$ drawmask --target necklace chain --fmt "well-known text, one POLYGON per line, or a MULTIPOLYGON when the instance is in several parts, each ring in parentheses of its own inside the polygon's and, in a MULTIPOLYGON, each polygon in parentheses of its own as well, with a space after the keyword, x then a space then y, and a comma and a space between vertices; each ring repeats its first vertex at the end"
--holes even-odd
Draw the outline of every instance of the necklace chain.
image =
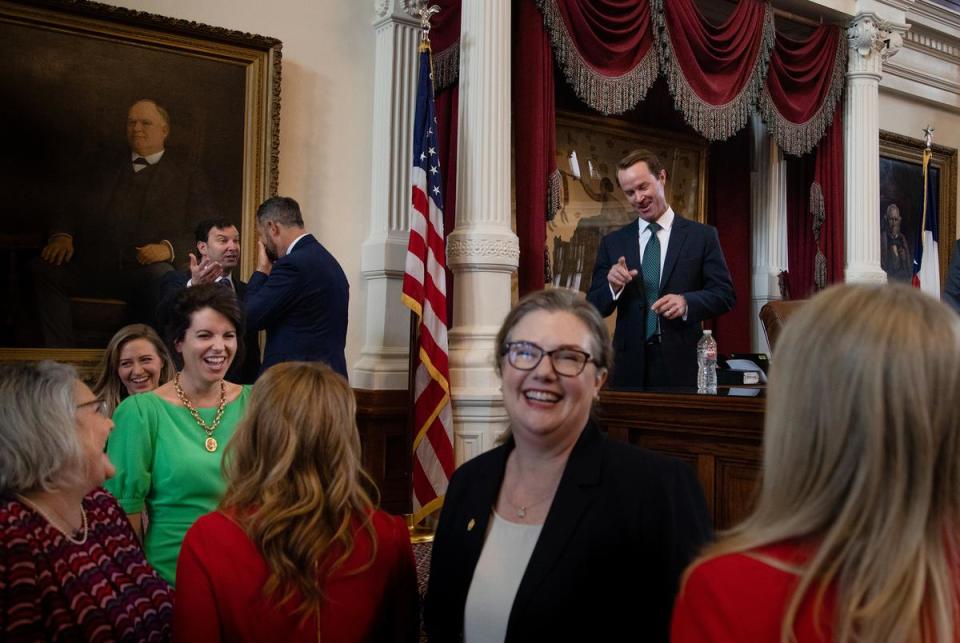
POLYGON ((175 377, 174 382, 174 388, 177 395, 182 404, 186 407, 195 421, 204 431, 206 435, 205 448, 211 453, 216 451, 218 445, 213 433, 220 423, 224 413, 226 402, 226 386, 223 380, 220 381, 220 397, 215 418, 209 426, 200 415, 197 409, 187 397, 184 392, 180 384, 180 373, 178 372, 175 377))
MULTIPOLYGON (((62 529, 50 516, 49 514, 40 507, 38 503, 32 501, 20 494, 15 494, 18 499, 38 513, 52 526, 62 533, 67 540, 77 545, 81 545, 85 543, 88 537, 88 521, 86 512, 81 501, 81 528, 73 533, 82 532, 81 538, 76 538, 62 529)), ((51 509, 65 525, 70 526, 69 521, 64 518, 58 511, 51 509)))
POLYGON ((525 518, 528 510, 534 508, 553 496, 555 490, 551 489, 546 495, 529 504, 519 506, 513 502, 513 500, 508 498, 508 502, 515 511, 517 518, 525 518))

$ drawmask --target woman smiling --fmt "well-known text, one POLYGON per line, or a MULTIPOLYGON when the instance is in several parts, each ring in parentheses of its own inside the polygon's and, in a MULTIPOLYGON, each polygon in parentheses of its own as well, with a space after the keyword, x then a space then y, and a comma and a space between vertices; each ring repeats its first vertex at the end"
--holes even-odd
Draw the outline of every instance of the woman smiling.
POLYGON ((220 469, 223 450, 245 410, 249 389, 223 380, 228 368, 241 350, 241 314, 234 294, 216 284, 186 288, 177 298, 170 316, 169 337, 184 366, 172 380, 152 392, 130 397, 120 404, 114 415, 116 426, 106 448, 119 473, 106 486, 118 499, 138 534, 142 532, 141 511, 150 514, 149 528, 144 536, 144 547, 147 558, 165 580, 174 584, 176 564, 183 536, 196 519, 216 507, 226 487, 220 469))
POLYGON ((100 368, 100 374, 93 388, 93 393, 105 401, 107 414, 112 415, 119 403, 129 395, 151 391, 170 380, 175 372, 175 367, 167 349, 154 329, 144 324, 131 324, 120 329, 111 339, 104 353, 100 368))
POLYGON ((103 449, 113 425, 101 399, 97 398, 70 367, 52 362, 0 364, 0 641, 164 641, 169 639, 173 597, 167 586, 148 565, 128 523, 114 498, 99 487, 116 471, 103 449))
POLYGON ((506 443, 467 462, 451 478, 435 538, 424 618, 431 641, 667 640, 672 603, 682 570, 711 534, 702 492, 688 467, 664 457, 606 439, 591 418, 591 408, 608 376, 613 354, 608 332, 595 307, 568 290, 537 291, 521 300, 505 319, 496 340, 504 403, 511 424, 506 443))

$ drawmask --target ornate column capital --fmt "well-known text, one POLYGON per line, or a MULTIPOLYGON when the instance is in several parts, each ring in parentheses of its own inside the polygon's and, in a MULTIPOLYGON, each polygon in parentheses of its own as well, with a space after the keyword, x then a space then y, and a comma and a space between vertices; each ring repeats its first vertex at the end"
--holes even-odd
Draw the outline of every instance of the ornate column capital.
POLYGON ((904 44, 902 34, 907 31, 909 25, 893 23, 873 13, 860 13, 853 19, 847 29, 847 35, 850 52, 848 68, 848 75, 866 74, 880 76, 882 69, 882 62, 896 54, 904 44))
POLYGON ((516 236, 508 231, 486 231, 457 229, 448 237, 447 248, 447 263, 451 270, 457 273, 466 271, 511 273, 516 270, 519 258, 519 242, 516 236))
POLYGON ((416 0, 374 0, 374 16, 373 23, 374 27, 378 27, 387 22, 400 22, 412 25, 419 26, 419 18, 417 14, 416 0))

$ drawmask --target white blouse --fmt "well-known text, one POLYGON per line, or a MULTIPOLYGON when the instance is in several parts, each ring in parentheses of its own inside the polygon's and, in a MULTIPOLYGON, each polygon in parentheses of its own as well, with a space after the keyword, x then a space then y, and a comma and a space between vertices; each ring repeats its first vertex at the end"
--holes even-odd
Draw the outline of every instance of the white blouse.
POLYGON ((505 639, 508 622, 515 596, 543 526, 513 523, 501 518, 494 510, 492 523, 476 566, 465 604, 464 627, 464 639, 466 643, 502 643, 505 639))

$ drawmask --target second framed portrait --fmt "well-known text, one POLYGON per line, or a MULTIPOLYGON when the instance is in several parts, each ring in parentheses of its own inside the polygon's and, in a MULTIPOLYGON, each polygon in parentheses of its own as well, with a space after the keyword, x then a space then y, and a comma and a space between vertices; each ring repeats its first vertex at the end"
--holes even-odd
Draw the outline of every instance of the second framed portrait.
MULTIPOLYGON (((881 242, 881 266, 887 275, 888 281, 911 282, 913 275, 913 263, 921 230, 924 204, 923 152, 925 141, 887 132, 881 130, 879 168, 880 200, 878 218, 881 242)), ((937 213, 940 281, 942 287, 949 258, 948 254, 956 234, 957 150, 933 144, 928 177, 931 187, 932 202, 927 205, 929 213, 937 213)))

